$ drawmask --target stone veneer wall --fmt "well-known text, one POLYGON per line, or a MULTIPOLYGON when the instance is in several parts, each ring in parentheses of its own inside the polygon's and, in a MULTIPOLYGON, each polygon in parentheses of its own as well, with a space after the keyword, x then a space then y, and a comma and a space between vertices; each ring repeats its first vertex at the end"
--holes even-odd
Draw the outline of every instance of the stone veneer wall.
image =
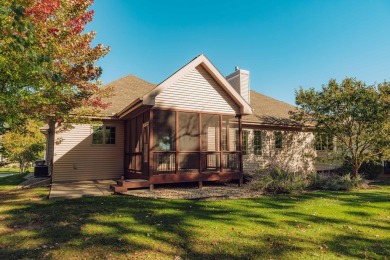
POLYGON ((282 149, 276 149, 275 144, 274 133, 280 130, 261 130, 256 127, 244 126, 243 129, 249 132, 248 140, 249 154, 243 156, 243 161, 244 173, 252 173, 257 169, 266 167, 270 165, 276 165, 293 172, 304 172, 306 173, 315 171, 315 158, 316 152, 314 148, 314 135, 312 132, 290 131, 280 131, 283 135, 282 149), (262 155, 254 155, 254 144, 253 142, 255 129, 262 132, 262 155))

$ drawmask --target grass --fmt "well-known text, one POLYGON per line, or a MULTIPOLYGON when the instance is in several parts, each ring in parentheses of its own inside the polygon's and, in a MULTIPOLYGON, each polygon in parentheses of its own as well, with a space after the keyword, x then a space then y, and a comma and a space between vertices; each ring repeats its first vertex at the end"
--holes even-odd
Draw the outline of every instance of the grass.
POLYGON ((0 167, 0 175, 3 174, 14 174, 19 173, 19 168, 13 167, 0 167))
POLYGON ((48 188, 39 188, 24 190, 13 190, 0 194, 0 259, 89 259, 93 258, 124 259, 290 259, 355 259, 359 258, 384 259, 390 255, 390 182, 373 185, 371 189, 349 192, 312 192, 296 195, 263 196, 251 199, 210 201, 145 199, 123 196, 94 197, 68 200, 47 200, 48 188))
POLYGON ((14 189, 17 185, 25 180, 24 177, 29 173, 23 173, 21 174, 17 174, 9 176, 4 177, 0 177, 0 192, 3 192, 8 191, 14 189))
MULTIPOLYGON (((17 167, 0 167, 0 177, 2 173, 3 174, 18 174, 19 172, 19 168, 17 167)), ((34 167, 29 167, 26 172, 34 172, 34 167)))

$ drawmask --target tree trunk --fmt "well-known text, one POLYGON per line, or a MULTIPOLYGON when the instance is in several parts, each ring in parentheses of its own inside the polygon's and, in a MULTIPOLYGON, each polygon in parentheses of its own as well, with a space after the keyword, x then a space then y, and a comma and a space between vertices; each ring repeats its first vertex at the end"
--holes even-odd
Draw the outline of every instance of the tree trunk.
POLYGON ((21 161, 19 163, 19 173, 22 174, 24 170, 24 163, 25 162, 21 161))
POLYGON ((356 165, 352 165, 353 172, 353 176, 355 179, 359 177, 359 171, 358 173, 359 168, 360 167, 356 165))

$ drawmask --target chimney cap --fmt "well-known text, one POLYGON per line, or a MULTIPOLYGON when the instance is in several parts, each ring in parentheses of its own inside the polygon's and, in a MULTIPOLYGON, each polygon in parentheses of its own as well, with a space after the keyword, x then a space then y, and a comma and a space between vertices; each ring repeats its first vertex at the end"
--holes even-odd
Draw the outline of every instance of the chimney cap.
POLYGON ((241 70, 240 69, 240 67, 239 66, 235 66, 235 71, 241 70))

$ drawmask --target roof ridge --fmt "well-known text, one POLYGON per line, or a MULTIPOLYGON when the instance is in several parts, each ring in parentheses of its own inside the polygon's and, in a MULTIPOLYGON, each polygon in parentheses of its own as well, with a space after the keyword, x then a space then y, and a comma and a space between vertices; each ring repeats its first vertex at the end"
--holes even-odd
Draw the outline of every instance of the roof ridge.
POLYGON ((126 78, 131 77, 145 82, 153 85, 157 86, 157 84, 153 83, 150 82, 133 74, 132 75, 131 73, 126 75, 109 82, 103 85, 102 87, 104 87, 110 84, 115 83, 119 81, 121 81, 126 78))
POLYGON ((281 103, 283 103, 290 106, 297 108, 297 106, 293 105, 290 104, 284 101, 282 101, 280 100, 269 96, 261 93, 257 91, 251 89, 250 91, 263 96, 270 99, 277 101, 281 103))

